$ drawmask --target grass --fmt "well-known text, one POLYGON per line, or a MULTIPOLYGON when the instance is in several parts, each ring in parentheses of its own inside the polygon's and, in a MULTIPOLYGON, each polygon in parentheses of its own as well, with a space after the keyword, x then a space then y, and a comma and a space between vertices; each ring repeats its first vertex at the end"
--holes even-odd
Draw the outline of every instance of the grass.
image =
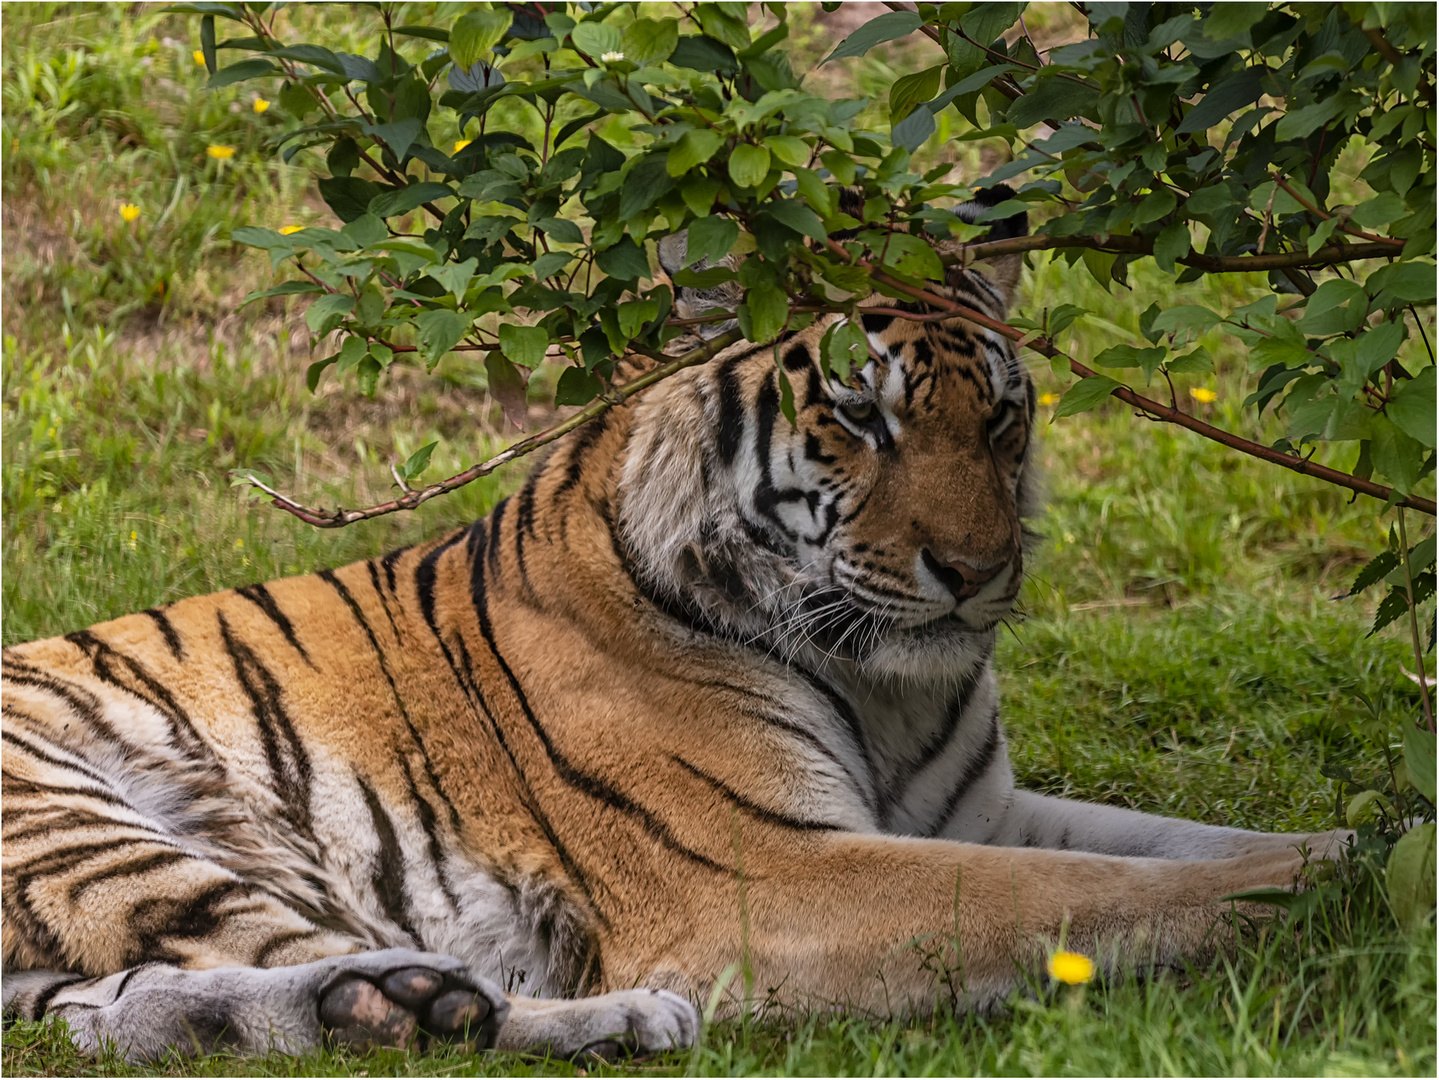
MULTIPOLYGON (((61 633, 162 601, 366 557, 484 513, 522 474, 509 471, 407 514, 332 533, 313 530, 226 487, 227 469, 258 468, 309 501, 367 502, 389 489, 386 463, 438 438, 432 476, 474 460, 508 438, 474 368, 448 361, 437 379, 400 369, 375 403, 332 381, 312 397, 303 386, 308 340, 295 310, 278 301, 236 313, 240 296, 269 279, 269 266, 224 241, 230 227, 322 219, 302 171, 278 165, 259 146, 276 114, 254 112, 246 91, 199 92, 191 22, 128 9, 6 5, 4 17, 4 301, 3 566, 4 642, 61 633), (143 208, 134 227, 118 217, 122 200, 143 208), (214 143, 238 147, 223 164, 204 153, 214 143)), ((1372 604, 1335 600, 1390 527, 1379 506, 1227 451, 1181 431, 1140 421, 1114 405, 1044 427, 1051 500, 1018 621, 1000 649, 1011 750, 1021 783, 1048 792, 1258 829, 1328 828, 1346 789, 1320 771, 1349 768, 1361 786, 1382 785, 1383 757, 1418 704, 1399 668, 1413 657, 1395 629, 1367 638, 1372 604)), ((716 1023, 693 1053, 589 1070, 606 1074, 1187 1074, 1434 1075, 1436 1002, 1434 921, 1408 935, 1394 925, 1373 860, 1363 860, 1281 928, 1247 936, 1234 959, 1172 977, 1061 992, 1037 985, 997 1015, 890 1024, 831 1012, 716 1023)), ((576 1065, 510 1055, 316 1054, 301 1059, 212 1057, 142 1068, 80 1059, 54 1028, 23 1024, 6 1032, 0 1064, 7 1075, 570 1075, 576 1065)), ((1068 301, 1105 314, 1079 323, 1069 343, 1083 360, 1129 330, 1151 300, 1171 304, 1180 291, 1141 266, 1113 295, 1063 264, 1038 260, 1027 277, 1025 310, 1068 301)), ((1180 396, 1218 425, 1270 442, 1281 429, 1239 408, 1250 387, 1236 343, 1214 336, 1217 374, 1180 383, 1180 396), (1211 405, 1187 396, 1198 385, 1218 394, 1211 405)), ((1263 281, 1225 276, 1186 287, 1189 301, 1231 307, 1259 295, 1263 281)), ((343 41, 362 24, 299 9, 343 41)), ((884 77, 879 58, 854 73, 862 86, 884 77)), ((1035 373, 1043 393, 1062 389, 1043 365, 1035 373)), ((801 46, 820 50, 826 39, 810 23, 801 46)), ((982 166, 973 146, 956 155, 973 172, 982 166)))

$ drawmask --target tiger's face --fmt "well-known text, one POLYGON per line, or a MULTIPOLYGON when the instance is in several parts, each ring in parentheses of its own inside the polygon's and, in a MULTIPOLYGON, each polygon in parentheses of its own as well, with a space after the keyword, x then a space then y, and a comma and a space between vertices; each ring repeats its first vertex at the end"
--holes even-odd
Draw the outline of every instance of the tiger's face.
MULTIPOLYGON (((640 424, 625 478, 624 520, 651 581, 705 619, 787 655, 854 661, 871 676, 925 679, 953 677, 989 646, 996 624, 1009 612, 1022 580, 1022 518, 1037 502, 1030 461, 1035 399, 1032 383, 1005 340, 971 324, 914 321, 873 313, 864 319, 873 359, 847 383, 823 374, 817 356, 826 321, 771 346, 738 345, 651 398, 658 427, 648 437, 640 424), (786 382, 795 400, 794 424, 781 411, 786 382), (693 487, 674 473, 692 467, 693 487), (689 488, 688 499, 664 495, 689 488)), ((941 288, 956 299, 999 318, 1004 315, 1006 284, 972 270, 952 275, 941 288)), ((679 289, 678 310, 713 307, 713 297, 689 298, 679 289)), ((867 304, 904 307, 876 296, 867 304)))

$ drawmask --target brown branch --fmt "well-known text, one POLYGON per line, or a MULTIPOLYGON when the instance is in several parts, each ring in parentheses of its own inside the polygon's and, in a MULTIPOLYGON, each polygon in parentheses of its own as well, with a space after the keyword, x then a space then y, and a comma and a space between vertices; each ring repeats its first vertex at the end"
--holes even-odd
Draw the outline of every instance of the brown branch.
MULTIPOLYGON (((1194 416, 1140 395, 1122 384, 1112 391, 1112 395, 1150 416, 1182 427, 1241 452, 1301 474, 1314 477, 1358 493, 1387 501, 1394 495, 1392 489, 1353 475, 1289 455, 1208 424, 1194 416)), ((1096 372, 1059 350, 1048 338, 1042 336, 1027 339, 1024 333, 977 311, 931 292, 899 280, 862 261, 850 259, 857 266, 870 272, 872 279, 934 307, 951 312, 958 318, 1002 335, 1049 358, 1065 360, 1074 374, 1084 377, 1095 376, 1096 372)), ((1398 505, 1436 516, 1435 501, 1415 495, 1409 495, 1395 501, 1398 505)), ((827 241, 832 251, 848 258, 848 253, 834 241, 827 241)))
MULTIPOLYGON (((1316 250, 1312 255, 1304 252, 1278 252, 1265 255, 1241 256, 1213 256, 1195 253, 1179 258, 1176 262, 1212 273, 1260 272, 1300 267, 1314 267, 1367 259, 1393 257, 1398 252, 1386 239, 1383 243, 1330 244, 1316 250)), ((948 265, 1032 251, 1071 248, 1083 248, 1122 254, 1153 255, 1153 242, 1143 236, 1051 236, 1044 233, 1025 236, 967 244, 958 255, 940 254, 941 262, 948 265)))
MULTIPOLYGON (((1279 189, 1283 189, 1304 208, 1324 220, 1328 220, 1334 216, 1309 202, 1282 177, 1277 172, 1270 175, 1279 189)), ((1348 225, 1345 221, 1341 221, 1338 226, 1340 231, 1364 239, 1373 243, 1383 243, 1401 249, 1405 246, 1406 241, 1401 239, 1382 237, 1348 225)), ((1273 200, 1271 195, 1271 207, 1273 200)))
POLYGON ((293 500, 248 474, 239 478, 269 496, 273 505, 314 526, 321 528, 337 528, 403 510, 412 510, 431 499, 464 486, 523 456, 553 442, 652 385, 687 367, 704 362, 743 337, 737 328, 715 337, 699 348, 678 357, 670 357, 644 352, 665 362, 637 378, 613 390, 563 421, 511 445, 499 454, 460 473, 421 489, 407 491, 399 498, 367 507, 348 511, 338 507, 332 511, 308 507, 293 500))

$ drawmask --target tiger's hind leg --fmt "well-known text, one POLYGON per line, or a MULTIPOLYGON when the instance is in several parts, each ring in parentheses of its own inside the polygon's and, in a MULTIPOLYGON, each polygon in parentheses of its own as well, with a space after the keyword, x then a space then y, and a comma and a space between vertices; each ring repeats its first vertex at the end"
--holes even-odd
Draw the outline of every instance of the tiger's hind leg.
POLYGON ((323 929, 280 895, 285 868, 258 863, 252 875, 227 865, 205 831, 183 827, 188 821, 178 799, 122 768, 103 768, 45 732, 38 722, 26 724, 7 699, 3 771, 3 870, 1 874, 5 1015, 31 1019, 57 1015, 67 1021, 79 1046, 92 1052, 111 1041, 132 1061, 152 1057, 172 1045, 183 1051, 229 1045, 249 1051, 298 1050, 326 1040, 350 1044, 407 1044, 419 1037, 468 1036, 488 1046, 507 1009, 502 992, 451 958, 406 950, 367 951, 363 935, 323 929))
POLYGON ((163 964, 147 964, 102 978, 86 979, 50 972, 7 973, 3 989, 6 1018, 38 1019, 44 1016, 64 1019, 78 1048, 91 1054, 111 1044, 128 1061, 155 1059, 173 1047, 184 1053, 205 1053, 225 1046, 247 1053, 298 1052, 319 1045, 406 1047, 435 1040, 462 1040, 482 1049, 491 1046, 509 1008, 499 988, 479 978, 454 958, 402 949, 386 949, 273 968, 238 967, 186 970, 163 964))

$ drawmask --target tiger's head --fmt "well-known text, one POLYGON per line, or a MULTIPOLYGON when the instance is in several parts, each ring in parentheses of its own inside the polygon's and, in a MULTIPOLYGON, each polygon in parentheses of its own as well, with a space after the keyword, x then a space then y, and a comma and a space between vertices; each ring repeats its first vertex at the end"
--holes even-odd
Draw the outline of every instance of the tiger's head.
MULTIPOLYGON (((928 681, 957 678, 991 647, 996 625, 1011 610, 1023 570, 1022 519, 1037 508, 1037 484, 1031 464, 1035 396, 1031 382, 1005 338, 961 321, 914 321, 892 313, 863 316, 873 359, 847 384, 822 374, 818 345, 833 315, 771 347, 742 343, 656 387, 638 402, 620 485, 620 528, 638 576, 651 594, 714 631, 814 664, 853 662, 866 677, 928 681), (794 396, 795 423, 783 416, 777 358, 794 396)), ((952 270, 933 289, 997 319, 1003 319, 1020 270, 1018 256, 985 270, 952 270)), ((696 313, 735 299, 676 289, 676 311, 696 313)), ((660 246, 661 261, 672 273, 683 259, 682 236, 660 246)), ((863 304, 913 314, 927 310, 875 295, 863 304)), ((1023 232, 1023 216, 1001 223, 1005 236, 1023 232)))

